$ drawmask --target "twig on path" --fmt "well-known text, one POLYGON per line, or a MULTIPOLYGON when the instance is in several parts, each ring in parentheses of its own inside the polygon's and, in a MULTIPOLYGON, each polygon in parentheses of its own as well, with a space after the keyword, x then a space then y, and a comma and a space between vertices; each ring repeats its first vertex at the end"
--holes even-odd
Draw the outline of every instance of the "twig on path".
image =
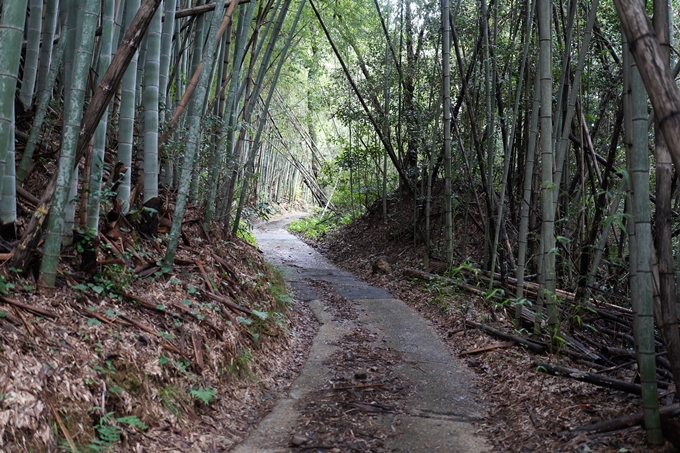
POLYGON ((303 451, 306 450, 316 450, 314 449, 323 450, 331 450, 335 448, 340 449, 347 447, 352 448, 345 444, 339 444, 337 445, 316 445, 302 446, 298 448, 303 451))
POLYGON ((366 388, 377 387, 379 388, 384 387, 385 383, 374 383, 370 384, 361 384, 349 386, 337 387, 333 387, 326 390, 342 390, 357 389, 366 388))

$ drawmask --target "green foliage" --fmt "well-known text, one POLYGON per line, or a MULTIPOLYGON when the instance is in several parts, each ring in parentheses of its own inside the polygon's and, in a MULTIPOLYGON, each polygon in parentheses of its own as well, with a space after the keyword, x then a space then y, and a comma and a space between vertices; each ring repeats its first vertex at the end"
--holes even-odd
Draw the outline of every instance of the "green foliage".
POLYGON ((167 365, 171 365, 181 373, 184 374, 189 374, 188 369, 190 367, 190 363, 185 359, 177 360, 164 356, 159 356, 159 364, 162 366, 167 365))
POLYGON ((191 389, 190 392, 191 395, 202 402, 203 404, 208 405, 213 404, 214 400, 218 393, 214 388, 210 387, 205 388, 201 387, 199 388, 191 389))
MULTIPOLYGON (((68 444, 63 444, 61 448, 72 453, 108 452, 113 451, 121 440, 121 435, 123 432, 123 426, 130 428, 135 428, 143 431, 149 428, 136 416, 132 415, 114 418, 114 412, 110 412, 100 418, 93 428, 97 437, 93 439, 83 449, 74 448, 75 446, 68 444)), ((100 410, 100 407, 94 407, 90 410, 100 410)))
POLYGON ((257 248, 257 242, 255 237, 252 233, 250 228, 245 221, 240 221, 239 226, 237 230, 237 236, 251 245, 257 248))
POLYGON ((308 217, 291 222, 288 226, 289 231, 301 234, 305 237, 311 239, 318 239, 332 233, 353 220, 353 216, 349 213, 342 215, 332 213, 322 217, 320 216, 314 216, 308 217))
POLYGON ((115 264, 102 268, 93 278, 93 282, 82 283, 73 287, 73 289, 85 292, 91 291, 100 296, 107 296, 116 299, 121 299, 120 293, 124 292, 130 285, 133 275, 127 267, 115 264))
POLYGON ((0 275, 0 294, 4 295, 8 295, 10 290, 14 289, 15 285, 7 280, 3 275, 0 275))
POLYGON ((180 389, 173 385, 172 385, 161 388, 159 392, 159 398, 161 402, 174 416, 179 418, 184 412, 185 405, 189 400, 188 395, 180 389))
POLYGON ((240 349, 232 358, 227 368, 228 373, 238 378, 246 378, 253 379, 254 375, 251 368, 253 359, 252 352, 248 349, 240 349))
POLYGON ((272 281, 268 289, 270 294, 274 297, 275 303, 275 311, 280 312, 285 311, 288 307, 294 303, 294 299, 292 297, 288 292, 283 282, 279 282, 273 283, 272 281))

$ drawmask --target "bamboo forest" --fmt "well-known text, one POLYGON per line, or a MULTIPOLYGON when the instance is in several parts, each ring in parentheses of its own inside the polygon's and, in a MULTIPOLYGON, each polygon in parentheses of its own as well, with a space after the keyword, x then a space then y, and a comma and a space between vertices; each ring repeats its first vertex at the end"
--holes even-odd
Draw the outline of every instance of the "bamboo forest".
POLYGON ((670 452, 680 448, 680 194, 680 1, 674 0, 177 0, 0 0, 0 451, 7 452, 475 452, 480 451, 670 452))

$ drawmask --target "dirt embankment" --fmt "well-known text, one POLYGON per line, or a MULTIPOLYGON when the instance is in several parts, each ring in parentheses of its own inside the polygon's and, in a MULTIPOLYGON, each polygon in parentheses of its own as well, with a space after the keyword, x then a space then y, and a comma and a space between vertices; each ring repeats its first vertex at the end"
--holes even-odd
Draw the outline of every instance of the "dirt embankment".
MULTIPOLYGON (((353 272, 366 282, 384 288, 422 313, 436 329, 451 351, 464 357, 468 366, 474 370, 481 400, 487 409, 486 420, 480 431, 494 446, 494 451, 665 452, 677 451, 670 443, 660 447, 646 446, 642 427, 634 426, 616 431, 593 434, 569 432, 573 428, 641 411, 640 397, 577 381, 567 377, 546 375, 536 368, 536 361, 541 360, 587 371, 603 372, 621 380, 634 381, 636 373, 629 357, 618 358, 614 363, 593 369, 564 354, 534 354, 514 344, 508 345, 489 335, 466 325, 466 320, 484 323, 509 333, 514 333, 513 316, 509 301, 488 299, 461 288, 466 285, 483 293, 489 285, 471 275, 459 274, 454 278, 464 284, 459 287, 438 279, 418 280, 402 275, 405 268, 421 268, 425 251, 422 237, 424 222, 414 223, 414 204, 408 200, 391 200, 387 222, 380 218, 378 211, 364 216, 333 235, 316 242, 308 241, 338 265, 353 272), (374 270, 379 259, 391 268, 386 273, 374 270)), ((455 222, 455 261, 460 263, 466 257, 478 258, 481 252, 482 238, 471 208, 468 217, 460 216, 455 222)), ((610 341, 622 350, 630 346, 621 343, 623 335, 604 335, 605 323, 585 314, 582 325, 569 332, 573 341, 584 345, 584 350, 597 352, 597 345, 610 341)), ((430 254, 441 260, 444 255, 443 216, 435 216, 433 223, 433 246, 430 254)), ((664 391, 663 404, 669 404, 673 399, 672 389, 664 391)))
POLYGON ((59 281, 63 286, 50 295, 37 294, 33 277, 9 269, 0 289, 5 291, 0 300, 0 452, 46 452, 64 448, 71 451, 167 451, 190 452, 225 451, 244 438, 271 407, 278 393, 287 388, 306 357, 305 351, 317 325, 306 308, 294 307, 281 278, 266 265, 257 249, 238 238, 206 241, 196 229, 187 228, 173 268, 162 267, 163 240, 144 240, 131 232, 116 254, 116 245, 98 248, 97 269, 87 276, 77 272, 77 244, 64 251, 59 281))

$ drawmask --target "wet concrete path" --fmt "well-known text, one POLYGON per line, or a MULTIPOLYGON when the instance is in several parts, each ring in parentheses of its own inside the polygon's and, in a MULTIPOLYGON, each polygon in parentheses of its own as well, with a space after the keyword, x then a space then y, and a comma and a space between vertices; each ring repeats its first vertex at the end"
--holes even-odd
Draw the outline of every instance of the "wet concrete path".
POLYGON ((483 439, 474 435, 476 423, 482 422, 482 408, 475 402, 470 373, 446 348, 435 332, 418 313, 401 301, 395 299, 385 290, 371 286, 358 280, 350 273, 336 267, 312 248, 285 230, 287 223, 303 215, 289 216, 256 226, 255 233, 259 246, 268 261, 279 268, 301 301, 307 301, 321 325, 310 351, 309 357, 299 377, 294 381, 287 395, 280 396, 275 408, 246 440, 231 451, 238 453, 277 453, 301 451, 290 447, 290 440, 298 425, 300 413, 295 405, 309 392, 323 388, 330 377, 328 359, 338 348, 339 339, 360 324, 380 333, 377 341, 400 352, 404 359, 397 371, 414 383, 415 390, 406 402, 407 412, 400 416, 401 422, 397 427, 393 423, 394 417, 389 414, 378 416, 378 422, 397 434, 384 442, 388 452, 480 452, 490 450, 483 439), (324 301, 324 295, 313 285, 314 281, 327 282, 341 296, 349 300, 360 315, 357 321, 350 322, 334 319, 324 301))

